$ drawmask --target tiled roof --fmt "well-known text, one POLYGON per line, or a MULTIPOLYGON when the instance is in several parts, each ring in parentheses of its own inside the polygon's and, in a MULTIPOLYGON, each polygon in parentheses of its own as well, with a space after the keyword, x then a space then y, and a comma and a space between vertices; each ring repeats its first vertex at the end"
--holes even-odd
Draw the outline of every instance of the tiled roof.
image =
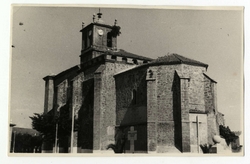
POLYGON ((156 63, 171 64, 183 64, 181 63, 186 64, 195 65, 199 66, 208 67, 208 65, 204 63, 191 59, 185 57, 174 53, 173 54, 165 55, 167 56, 160 57, 153 61, 152 62, 152 63, 156 63))
POLYGON ((107 51, 106 54, 118 56, 122 57, 126 57, 135 59, 139 59, 143 60, 152 61, 153 59, 146 57, 134 54, 126 51, 122 49, 117 50, 119 51, 107 51))
MULTIPOLYGON (((149 62, 141 65, 135 66, 137 67, 132 67, 128 69, 122 71, 115 74, 115 76, 121 74, 125 72, 134 70, 140 68, 155 65, 163 65, 182 64, 186 64, 198 66, 202 66, 207 68, 208 66, 208 65, 198 61, 184 57, 180 55, 176 54, 171 54, 161 57, 158 58, 149 62)), ((177 72, 181 77, 182 78, 187 78, 189 77, 184 77, 181 73, 177 72)))
POLYGON ((14 132, 14 131, 18 134, 19 133, 24 134, 37 135, 41 134, 39 132, 33 129, 25 128, 15 127, 14 126, 12 131, 14 132))
POLYGON ((80 65, 76 65, 72 67, 59 73, 55 75, 49 75, 43 78, 45 80, 49 78, 57 78, 66 74, 70 72, 79 70, 80 69, 80 65))

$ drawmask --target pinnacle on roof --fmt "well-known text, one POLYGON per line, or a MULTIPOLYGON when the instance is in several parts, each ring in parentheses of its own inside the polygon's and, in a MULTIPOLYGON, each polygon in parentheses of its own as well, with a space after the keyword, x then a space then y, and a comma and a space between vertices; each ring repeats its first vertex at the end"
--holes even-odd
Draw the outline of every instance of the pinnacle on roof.
POLYGON ((98 17, 97 21, 95 22, 95 13, 93 16, 93 23, 104 23, 105 22, 101 19, 102 13, 101 14, 100 9, 99 7, 99 12, 97 13, 98 17))
POLYGON ((99 13, 97 13, 98 17, 98 19, 100 19, 102 14, 100 11, 100 7, 99 9, 99 13))

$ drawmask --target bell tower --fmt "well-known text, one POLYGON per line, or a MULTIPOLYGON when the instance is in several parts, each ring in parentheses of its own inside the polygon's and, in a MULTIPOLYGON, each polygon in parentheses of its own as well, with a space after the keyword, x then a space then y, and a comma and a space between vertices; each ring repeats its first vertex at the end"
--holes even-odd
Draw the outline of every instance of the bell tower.
POLYGON ((102 14, 99 8, 99 13, 97 13, 97 20, 95 13, 93 16, 93 22, 85 27, 84 28, 84 23, 82 23, 82 30, 79 31, 82 32, 82 45, 80 59, 81 57, 81 64, 88 62, 88 61, 101 55, 105 52, 109 50, 115 50, 117 47, 117 37, 120 33, 120 28, 117 24, 117 20, 115 20, 115 22, 113 26, 105 24, 103 20, 101 18, 102 14))

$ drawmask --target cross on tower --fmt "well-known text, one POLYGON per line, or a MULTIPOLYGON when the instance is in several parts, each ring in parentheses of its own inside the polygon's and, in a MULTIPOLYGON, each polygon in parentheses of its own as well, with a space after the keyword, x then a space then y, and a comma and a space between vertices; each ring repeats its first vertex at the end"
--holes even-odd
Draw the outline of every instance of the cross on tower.
POLYGON ((99 13, 97 13, 98 17, 98 19, 100 19, 102 14, 100 11, 100 7, 99 9, 99 13))
POLYGON ((130 152, 133 153, 134 153, 134 141, 137 140, 137 131, 134 131, 134 126, 131 126, 130 129, 130 131, 128 131, 128 140, 130 140, 130 152))

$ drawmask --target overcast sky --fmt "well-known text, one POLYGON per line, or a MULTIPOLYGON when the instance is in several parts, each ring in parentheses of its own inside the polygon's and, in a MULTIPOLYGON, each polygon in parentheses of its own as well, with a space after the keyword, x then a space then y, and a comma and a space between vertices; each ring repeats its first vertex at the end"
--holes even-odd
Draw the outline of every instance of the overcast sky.
MULTIPOLYGON (((243 32, 243 11, 238 8, 240 10, 199 10, 155 9, 115 9, 101 8, 102 17, 106 24, 113 25, 116 18, 122 33, 118 38, 118 48, 140 55, 148 57, 155 58, 166 55, 169 53, 177 53, 183 56, 200 61, 209 65, 207 73, 211 78, 217 81, 218 110, 225 114, 226 124, 233 130, 242 130, 241 124, 243 119, 242 115, 243 107, 243 32)), ((92 22, 92 14, 98 12, 98 8, 62 7, 21 7, 13 7, 13 14, 12 43, 14 47, 12 50, 10 118, 19 127, 24 127, 31 128, 31 121, 29 117, 36 113, 43 113, 45 83, 42 78, 50 74, 57 74, 75 65, 80 64, 81 36, 80 32, 82 21, 87 25, 92 22)))

